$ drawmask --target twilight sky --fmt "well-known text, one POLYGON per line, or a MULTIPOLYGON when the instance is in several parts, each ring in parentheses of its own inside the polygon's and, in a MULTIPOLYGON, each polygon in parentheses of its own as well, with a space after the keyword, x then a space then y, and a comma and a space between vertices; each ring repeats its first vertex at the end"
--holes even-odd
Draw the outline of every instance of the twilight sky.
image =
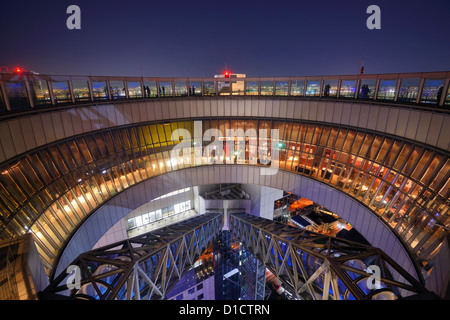
POLYGON ((276 0, 271 1, 237 0, 181 1, 129 0, 125 1, 109 0, 26 0, 5 0, 0 3, 2 44, 0 52, 0 66, 19 67, 45 74, 148 76, 201 76, 208 77, 223 71, 226 64, 231 71, 249 76, 285 76, 354 74, 358 72, 358 63, 363 60, 366 73, 380 73, 450 71, 450 0, 444 0, 388 0, 276 0), (366 27, 367 7, 373 3, 381 8, 381 30, 370 30, 366 27), (66 27, 67 7, 76 3, 81 9, 81 30, 70 30, 66 27))

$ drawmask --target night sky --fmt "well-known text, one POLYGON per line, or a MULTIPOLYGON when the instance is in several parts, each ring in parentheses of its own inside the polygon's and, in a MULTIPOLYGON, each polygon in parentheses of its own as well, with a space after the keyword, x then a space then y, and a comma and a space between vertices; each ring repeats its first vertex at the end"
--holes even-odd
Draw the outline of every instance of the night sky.
POLYGON ((226 66, 233 72, 256 76, 340 75, 358 73, 358 64, 363 61, 366 73, 388 73, 442 71, 450 71, 450 0, 407 1, 363 0, 307 0, 255 1, 251 0, 203 1, 104 0, 4 1, 0 3, 1 48, 0 53, 0 66, 14 67, 18 66, 44 74, 151 76, 209 77, 222 72, 226 66), (76 3, 81 9, 81 30, 70 30, 66 27, 67 7, 76 3), (367 6, 377 4, 381 10, 381 30, 369 30, 366 26, 367 6))

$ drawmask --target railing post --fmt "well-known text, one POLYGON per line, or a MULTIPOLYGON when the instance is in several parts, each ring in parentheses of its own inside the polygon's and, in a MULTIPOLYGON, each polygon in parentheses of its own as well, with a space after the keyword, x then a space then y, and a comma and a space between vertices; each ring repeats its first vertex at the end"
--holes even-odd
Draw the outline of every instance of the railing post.
POLYGON ((128 82, 125 78, 123 81, 124 83, 125 95, 125 99, 129 100, 129 93, 128 86, 128 82))
POLYGON ((337 88, 336 98, 339 98, 340 96, 340 90, 342 83, 342 79, 338 79, 338 83, 337 88))
POLYGON ((394 98, 394 102, 397 102, 398 100, 399 90, 400 92, 401 80, 403 80, 399 77, 398 76, 397 81, 396 90, 394 98))
POLYGON ((9 100, 9 98, 7 94, 6 87, 4 81, 0 81, 0 88, 5 105, 7 111, 11 111, 9 100))
POLYGON ((112 98, 111 91, 110 82, 108 78, 105 82, 106 82, 106 86, 107 92, 106 92, 108 96, 108 100, 110 100, 111 102, 112 98))
POLYGON ((418 90, 418 94, 416 100, 416 104, 419 104, 422 96, 423 86, 424 88, 424 83, 425 79, 421 76, 420 84, 418 90))
POLYGON ((376 82, 374 96, 373 100, 378 100, 378 93, 380 82, 380 80, 377 76, 376 82))
POLYGON ((72 104, 73 103, 75 103, 75 99, 73 89, 72 81, 70 80, 68 80, 69 90, 71 97, 72 104))
POLYGON ((443 106, 445 101, 446 97, 449 87, 449 78, 446 78, 443 88, 441 96, 439 101, 437 101, 438 105, 439 106, 443 106))
POLYGON ((29 77, 25 76, 24 79, 25 86, 29 103, 31 108, 34 108, 34 101, 32 97, 31 89, 28 78, 29 77))
POLYGON ((55 103, 56 105, 55 100, 53 92, 53 85, 51 80, 49 80, 51 79, 47 80, 49 90, 50 100, 51 98, 51 103, 54 107, 55 103))
POLYGON ((361 86, 361 80, 359 77, 356 82, 355 89, 355 94, 353 98, 356 99, 358 99, 360 84, 361 86))
POLYGON ((89 78, 87 81, 89 89, 90 100, 93 102, 94 100, 93 94, 92 83, 91 79, 89 78))

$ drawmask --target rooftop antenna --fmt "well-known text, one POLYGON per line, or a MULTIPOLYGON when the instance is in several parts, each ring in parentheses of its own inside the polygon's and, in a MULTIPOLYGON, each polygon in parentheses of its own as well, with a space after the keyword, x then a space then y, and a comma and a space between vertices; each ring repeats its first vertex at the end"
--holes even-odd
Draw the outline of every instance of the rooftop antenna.
POLYGON ((364 59, 362 58, 358 63, 358 68, 357 73, 362 74, 364 73, 364 59))

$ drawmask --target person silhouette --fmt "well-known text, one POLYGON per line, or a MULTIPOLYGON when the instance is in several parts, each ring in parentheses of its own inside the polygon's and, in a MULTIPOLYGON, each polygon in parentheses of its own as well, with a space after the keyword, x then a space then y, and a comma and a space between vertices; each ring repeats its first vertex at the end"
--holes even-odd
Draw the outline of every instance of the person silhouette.
POLYGON ((437 93, 437 98, 436 103, 439 104, 442 96, 443 86, 440 86, 437 93))
POLYGON ((329 84, 326 84, 324 90, 324 96, 327 97, 329 96, 330 86, 329 84))

